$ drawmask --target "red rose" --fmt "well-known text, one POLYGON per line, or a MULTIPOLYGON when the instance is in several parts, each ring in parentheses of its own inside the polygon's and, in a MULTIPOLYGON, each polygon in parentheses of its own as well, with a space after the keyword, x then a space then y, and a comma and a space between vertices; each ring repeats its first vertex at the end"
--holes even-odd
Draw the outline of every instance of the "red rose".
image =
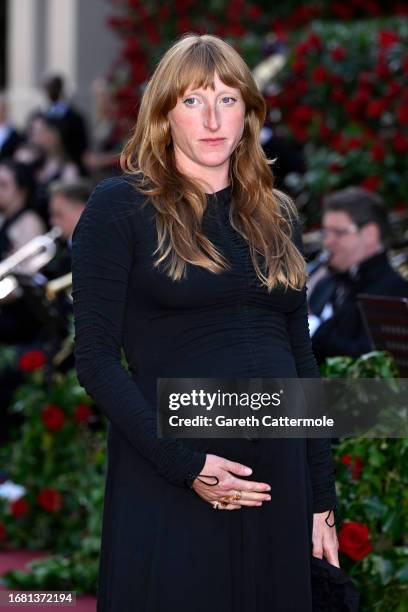
POLYGON ((377 142, 372 146, 371 151, 371 155, 374 161, 381 162, 384 160, 385 154, 385 150, 384 146, 381 142, 377 142))
POLYGON ((368 13, 373 16, 380 16, 381 14, 381 8, 376 1, 372 0, 364 0, 362 8, 368 13))
POLYGON ((259 6, 255 5, 253 5, 248 8, 248 14, 252 19, 256 20, 260 18, 262 14, 262 11, 259 6))
POLYGON ((311 76, 312 80, 317 84, 319 84, 323 83, 327 81, 329 77, 327 69, 323 66, 318 66, 313 69, 311 76))
POLYGON ((344 139, 343 135, 341 133, 338 133, 334 134, 331 140, 331 144, 332 148, 341 153, 345 153, 347 150, 347 146, 344 139))
POLYGON ((24 353, 19 360, 19 366, 22 371, 29 372, 42 368, 47 361, 47 356, 43 351, 37 350, 33 350, 24 353))
POLYGON ((332 98, 334 102, 339 103, 343 102, 346 99, 347 95, 345 91, 342 87, 338 86, 332 89, 331 94, 331 98, 332 98))
POLYGON ((309 36, 307 40, 307 43, 310 49, 318 51, 322 48, 322 41, 321 37, 314 32, 312 32, 309 36))
POLYGON ((163 4, 159 7, 158 11, 159 19, 162 21, 166 21, 168 18, 170 13, 168 5, 163 5, 163 4))
POLYGON ((408 149, 408 138, 402 132, 398 132, 394 137, 393 142, 394 149, 399 153, 405 153, 408 149))
POLYGON ((366 524, 350 521, 343 524, 338 536, 339 546, 339 550, 355 561, 359 561, 369 554, 373 549, 373 548, 369 540, 369 531, 366 524))
POLYGON ((193 29, 191 21, 188 16, 183 16, 178 19, 177 20, 177 28, 180 33, 183 33, 189 31, 193 29))
POLYGON ((379 177, 377 176, 368 176, 359 184, 363 187, 371 191, 376 191, 378 188, 381 182, 379 177))
POLYGON ((360 149, 363 143, 363 138, 360 136, 352 136, 348 141, 348 148, 351 150, 356 150, 360 149))
POLYGON ((350 454, 346 454, 341 457, 341 462, 352 470, 352 479, 358 479, 362 471, 363 465, 361 458, 357 455, 354 459, 350 454))
POLYGON ((294 137, 298 142, 302 142, 306 141, 307 137, 307 130, 302 126, 294 124, 295 125, 291 125, 292 132, 294 137))
POLYGON ((56 490, 52 488, 44 489, 39 493, 37 498, 37 502, 45 511, 50 512, 55 512, 61 509, 62 505, 62 498, 60 493, 56 490))
POLYGON ((363 463, 360 457, 356 456, 354 459, 354 464, 352 468, 352 477, 355 481, 359 478, 363 468, 363 463))
POLYGON ((408 107, 404 104, 405 105, 401 105, 397 111, 397 120, 400 124, 404 125, 408 125, 408 107))
POLYGON ((346 50, 342 47, 338 46, 330 50, 330 52, 331 58, 335 61, 343 61, 347 55, 347 54, 346 50))
POLYGON ((319 132, 320 138, 324 141, 328 140, 329 139, 331 135, 331 131, 327 124, 323 122, 322 122, 319 127, 319 132))
POLYGON ((374 100, 370 101, 367 107, 366 112, 367 116, 371 118, 375 118, 376 119, 380 117, 386 108, 387 106, 387 100, 385 99, 376 99, 378 100, 374 100))
POLYGON ((52 404, 48 404, 43 410, 42 415, 42 421, 44 426, 51 431, 55 432, 61 430, 64 424, 65 418, 64 412, 57 406, 52 404))
POLYGON ((354 9, 348 5, 343 3, 337 2, 332 2, 331 5, 331 9, 334 15, 342 19, 348 20, 349 19, 354 16, 354 9))
POLYGON ((393 11, 395 15, 408 16, 408 8, 405 3, 401 3, 403 2, 397 4, 393 7, 393 11))
POLYGON ((237 37, 245 35, 246 31, 244 27, 240 24, 236 23, 238 24, 231 24, 228 28, 228 32, 233 36, 237 37))
POLYGON ((379 34, 379 44, 380 48, 385 50, 399 42, 400 40, 399 36, 395 32, 382 30, 379 34))
POLYGON ((330 172, 334 173, 338 173, 341 171, 341 167, 338 163, 334 162, 333 162, 329 164, 329 168, 330 172))
POLYGON ((378 78, 387 79, 390 75, 390 71, 387 63, 384 58, 380 58, 375 68, 375 73, 378 78))
POLYGON ((390 81, 388 85, 386 92, 386 95, 388 99, 398 97, 401 92, 402 88, 401 84, 397 81, 390 81))
POLYGON ((359 75, 358 80, 359 87, 361 87, 367 89, 367 88, 371 88, 376 79, 375 80, 375 75, 369 72, 363 72, 359 75))
POLYGON ((80 423, 84 422, 88 422, 93 413, 89 406, 85 404, 80 404, 76 406, 74 413, 74 418, 76 422, 80 423))
POLYGON ((302 57, 298 57, 294 60, 293 67, 292 66, 293 70, 296 74, 302 74, 305 70, 307 65, 305 61, 302 57))
POLYGON ((19 518, 25 516, 29 511, 29 506, 27 502, 24 498, 19 498, 11 503, 10 506, 11 513, 12 513, 14 517, 19 518))
POLYGON ((0 542, 5 541, 7 538, 7 533, 5 528, 3 524, 0 524, 0 542))
POLYGON ((305 105, 300 105, 296 108, 295 108, 292 114, 292 119, 295 123, 306 124, 310 122, 313 117, 315 111, 312 107, 305 105))

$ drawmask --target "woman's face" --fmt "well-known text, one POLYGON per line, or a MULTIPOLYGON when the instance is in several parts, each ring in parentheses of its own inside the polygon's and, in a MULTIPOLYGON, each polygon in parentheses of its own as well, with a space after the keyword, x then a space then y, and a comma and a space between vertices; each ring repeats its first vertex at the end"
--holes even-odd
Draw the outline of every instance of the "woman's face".
POLYGON ((42 148, 45 152, 49 153, 54 151, 57 146, 57 137, 54 130, 45 123, 41 118, 37 118, 32 122, 30 134, 30 141, 36 145, 42 148))
POLYGON ((195 175, 203 168, 212 169, 228 167, 230 158, 241 138, 244 130, 245 106, 240 91, 223 83, 216 74, 214 78, 214 90, 210 88, 187 89, 184 95, 178 99, 177 104, 168 114, 177 165, 183 173, 195 175))
POLYGON ((22 194, 15 181, 13 172, 9 168, 5 166, 0 166, 0 210, 7 211, 13 204, 16 200, 21 198, 22 194))

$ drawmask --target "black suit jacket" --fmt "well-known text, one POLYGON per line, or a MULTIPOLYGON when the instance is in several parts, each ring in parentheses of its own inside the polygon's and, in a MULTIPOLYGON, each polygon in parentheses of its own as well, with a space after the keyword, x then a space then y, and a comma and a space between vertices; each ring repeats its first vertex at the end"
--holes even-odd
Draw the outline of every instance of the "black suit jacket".
POLYGON ((18 147, 23 141, 23 136, 13 128, 12 128, 7 138, 0 147, 0 160, 12 157, 14 153, 18 147))
MULTIPOLYGON (((357 297, 360 293, 393 297, 408 297, 408 282, 401 277, 389 264, 386 252, 382 252, 361 263, 355 278, 347 278, 348 293, 342 304, 335 310, 333 316, 321 324, 311 339, 317 362, 322 363, 328 356, 348 356, 356 358, 372 349, 358 306, 357 297)), ((311 302, 319 300, 319 296, 327 290, 328 278, 323 278, 316 285, 309 298, 311 302)))

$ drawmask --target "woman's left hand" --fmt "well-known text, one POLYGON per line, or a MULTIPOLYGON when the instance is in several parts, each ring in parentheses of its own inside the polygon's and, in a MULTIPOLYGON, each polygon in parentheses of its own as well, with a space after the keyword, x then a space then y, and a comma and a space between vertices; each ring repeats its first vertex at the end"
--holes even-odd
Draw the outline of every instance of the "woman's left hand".
MULTIPOLYGON (((338 542, 335 525, 329 527, 325 521, 325 520, 328 515, 328 511, 320 513, 315 513, 313 516, 313 531, 312 535, 313 549, 312 553, 314 557, 322 558, 324 556, 328 562, 337 567, 339 567, 338 550, 338 542)), ((328 522, 332 522, 332 518, 330 517, 328 522)))

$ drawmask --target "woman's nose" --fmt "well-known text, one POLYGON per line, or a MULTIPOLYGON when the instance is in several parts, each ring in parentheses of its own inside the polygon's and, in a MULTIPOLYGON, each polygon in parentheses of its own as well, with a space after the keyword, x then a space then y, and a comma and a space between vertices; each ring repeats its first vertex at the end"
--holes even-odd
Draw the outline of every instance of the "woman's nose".
POLYGON ((211 130, 215 130, 219 128, 220 124, 219 116, 216 107, 209 104, 205 109, 204 116, 204 123, 205 127, 211 130))

